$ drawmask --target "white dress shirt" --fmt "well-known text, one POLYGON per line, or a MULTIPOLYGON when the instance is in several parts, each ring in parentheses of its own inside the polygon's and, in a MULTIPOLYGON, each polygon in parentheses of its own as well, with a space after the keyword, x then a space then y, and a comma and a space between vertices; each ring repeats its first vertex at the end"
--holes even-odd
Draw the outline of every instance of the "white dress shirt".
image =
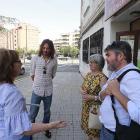
POLYGON ((54 59, 52 59, 50 58, 47 63, 45 61, 43 57, 36 56, 32 58, 30 65, 30 74, 31 76, 34 75, 33 88, 34 91, 38 96, 45 97, 52 95, 53 91, 53 86, 52 77, 54 77, 56 73, 57 69, 57 59, 55 56, 54 59), (43 71, 47 71, 46 72, 44 75, 43 71))
MULTIPOLYGON (((128 126, 130 126, 131 119, 139 124, 140 124, 140 85, 140 75, 138 72, 134 71, 130 71, 123 77, 120 83, 120 89, 121 93, 125 95, 128 99, 130 99, 127 104, 127 108, 128 112, 125 110, 115 97, 114 98, 115 103, 114 105, 116 112, 116 114, 119 120, 120 124, 128 126)), ((108 129, 112 131, 115 131, 116 123, 115 116, 114 118, 114 113, 112 107, 112 103, 111 99, 109 95, 107 95, 104 100, 101 106, 100 111, 101 115, 99 117, 100 122, 108 129)), ((109 81, 114 78, 118 78, 123 72, 129 69, 136 69, 138 68, 134 66, 133 63, 130 63, 118 71, 117 72, 113 72, 109 79, 107 80, 109 81)), ((106 83, 103 87, 100 93, 106 88, 108 84, 106 83)), ((100 97, 100 94, 99 95, 100 97)))

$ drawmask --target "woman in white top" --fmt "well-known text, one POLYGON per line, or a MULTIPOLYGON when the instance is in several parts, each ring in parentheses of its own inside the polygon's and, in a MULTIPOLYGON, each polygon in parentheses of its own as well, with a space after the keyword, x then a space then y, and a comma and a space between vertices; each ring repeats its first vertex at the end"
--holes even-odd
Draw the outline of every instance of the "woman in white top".
POLYGON ((58 121, 49 123, 50 124, 32 123, 30 122, 28 112, 26 108, 26 103, 25 99, 22 94, 16 87, 13 83, 16 76, 18 76, 21 72, 21 65, 22 65, 17 52, 13 50, 0 49, 0 140, 19 140, 23 138, 23 137, 27 135, 31 135, 42 131, 46 131, 50 129, 62 128, 67 126, 66 122, 62 121, 58 121))

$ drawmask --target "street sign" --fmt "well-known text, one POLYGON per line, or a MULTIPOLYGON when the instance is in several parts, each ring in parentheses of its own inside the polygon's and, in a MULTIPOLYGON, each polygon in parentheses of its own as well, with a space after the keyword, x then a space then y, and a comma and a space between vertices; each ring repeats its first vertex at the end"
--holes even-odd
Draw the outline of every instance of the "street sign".
POLYGON ((105 0, 105 20, 107 20, 108 19, 121 9, 123 7, 131 1, 132 0, 105 0))

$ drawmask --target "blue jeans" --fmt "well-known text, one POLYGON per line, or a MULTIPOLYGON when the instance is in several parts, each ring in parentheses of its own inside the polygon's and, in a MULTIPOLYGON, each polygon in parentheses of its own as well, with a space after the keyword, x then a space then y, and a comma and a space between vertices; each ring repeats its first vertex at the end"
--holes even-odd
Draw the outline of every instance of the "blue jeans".
MULTIPOLYGON (((34 93, 34 92, 33 90, 31 100, 31 104, 40 104, 41 100, 43 100, 44 108, 44 117, 42 123, 49 123, 50 119, 50 115, 51 115, 50 109, 52 101, 52 94, 51 96, 43 97, 39 96, 34 93)), ((32 123, 35 123, 35 119, 37 116, 39 109, 39 107, 37 106, 31 105, 30 110, 30 119, 32 123)))
POLYGON ((102 124, 101 134, 100 139, 101 140, 114 140, 115 137, 114 134, 109 133, 102 124))
POLYGON ((24 136, 19 140, 30 140, 30 136, 24 136))

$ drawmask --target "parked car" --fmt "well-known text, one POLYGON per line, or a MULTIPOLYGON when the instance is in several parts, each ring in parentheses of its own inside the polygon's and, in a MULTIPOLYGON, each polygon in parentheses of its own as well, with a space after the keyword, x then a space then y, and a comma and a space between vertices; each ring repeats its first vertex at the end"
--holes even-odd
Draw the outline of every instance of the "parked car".
POLYGON ((21 75, 24 75, 25 73, 25 65, 22 65, 21 68, 21 75))
POLYGON ((66 60, 66 61, 70 58, 66 57, 62 56, 64 55, 59 55, 58 58, 60 60, 66 60))
POLYGON ((31 60, 32 57, 31 56, 27 56, 27 59, 30 60, 31 60))

